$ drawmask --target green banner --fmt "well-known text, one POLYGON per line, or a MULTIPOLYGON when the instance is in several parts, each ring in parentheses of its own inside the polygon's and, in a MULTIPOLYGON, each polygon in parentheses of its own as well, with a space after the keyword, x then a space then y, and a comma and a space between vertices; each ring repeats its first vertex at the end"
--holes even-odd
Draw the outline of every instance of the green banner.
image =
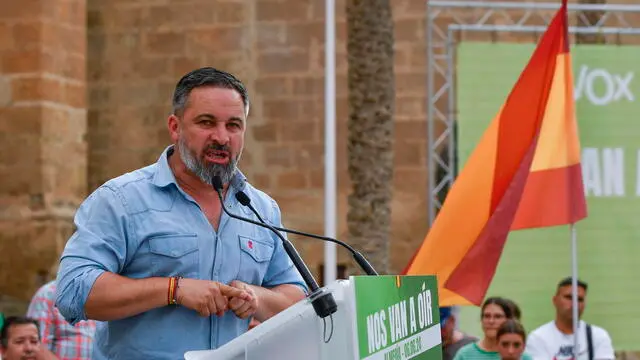
POLYGON ((357 276, 351 278, 354 283, 357 333, 357 359, 376 360, 399 360, 403 359, 438 360, 442 359, 441 348, 441 335, 439 323, 439 313, 436 276, 357 276))
MULTIPOLYGON (((640 221, 636 220, 640 212, 640 116, 640 103, 636 97, 640 95, 640 80, 634 76, 640 72, 640 48, 631 46, 580 45, 572 47, 573 68, 577 118, 582 149, 582 164, 589 217, 577 224, 579 277, 589 284, 584 320, 604 328, 610 333, 616 350, 640 350, 638 339, 640 323, 631 319, 640 318, 640 282, 635 275, 640 249, 640 221)), ((568 225, 551 228, 515 231, 510 234, 496 274, 488 294, 512 298, 522 307, 524 324, 529 331, 556 317, 551 300, 560 279, 571 275, 571 237, 568 225)), ((461 168, 489 123, 495 116, 534 51, 533 44, 461 43, 457 50, 457 90, 459 168, 461 168)), ((477 335, 481 334, 479 310, 475 308, 463 308, 461 315, 461 328, 477 335)))

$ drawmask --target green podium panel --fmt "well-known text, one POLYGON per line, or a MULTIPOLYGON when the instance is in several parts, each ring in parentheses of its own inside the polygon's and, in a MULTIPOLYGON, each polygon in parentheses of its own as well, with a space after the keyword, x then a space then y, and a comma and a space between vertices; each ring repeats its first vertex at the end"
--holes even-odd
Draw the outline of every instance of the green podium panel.
POLYGON ((436 276, 386 276, 355 276, 350 278, 353 284, 356 328, 355 335, 355 343, 356 359, 375 360, 398 360, 403 359, 438 360, 442 359, 441 338, 436 276))

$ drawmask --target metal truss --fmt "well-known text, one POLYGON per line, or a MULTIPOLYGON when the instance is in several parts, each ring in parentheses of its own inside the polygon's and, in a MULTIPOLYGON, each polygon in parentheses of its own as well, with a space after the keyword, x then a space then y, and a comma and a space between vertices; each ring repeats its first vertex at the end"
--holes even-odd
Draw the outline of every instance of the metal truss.
MULTIPOLYGON (((460 41, 536 41, 538 36, 545 31, 546 27, 559 7, 560 1, 552 3, 494 2, 474 0, 466 1, 438 1, 434 0, 427 3, 427 76, 428 98, 427 102, 428 140, 428 150, 427 157, 429 177, 428 221, 432 224, 456 175, 456 120, 457 116, 454 78, 455 70, 455 44, 460 41)), ((587 41, 605 43, 628 43, 628 35, 640 35, 640 28, 632 25, 630 18, 640 19, 640 5, 590 4, 570 4, 568 8, 571 26, 569 30, 574 42, 587 41)))

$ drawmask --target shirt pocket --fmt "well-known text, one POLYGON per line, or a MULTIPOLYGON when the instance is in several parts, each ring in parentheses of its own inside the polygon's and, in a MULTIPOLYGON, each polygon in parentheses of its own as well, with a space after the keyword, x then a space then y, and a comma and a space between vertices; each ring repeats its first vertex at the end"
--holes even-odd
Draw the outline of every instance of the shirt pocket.
POLYGON ((153 237, 148 240, 153 276, 169 277, 172 276, 180 276, 188 278, 198 278, 199 272, 199 262, 198 239, 197 234, 166 234, 153 237))
POLYGON ((274 245, 265 240, 240 236, 239 235, 240 259, 238 279, 244 282, 256 285, 261 285, 266 274, 269 264, 274 252, 274 245))

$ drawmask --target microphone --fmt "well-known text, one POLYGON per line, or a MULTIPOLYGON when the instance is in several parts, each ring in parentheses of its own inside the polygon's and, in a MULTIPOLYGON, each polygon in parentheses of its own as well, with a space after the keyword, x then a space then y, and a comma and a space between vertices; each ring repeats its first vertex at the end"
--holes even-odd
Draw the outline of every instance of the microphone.
POLYGON ((226 209, 222 195, 223 184, 221 178, 217 175, 212 178, 212 185, 217 194, 220 201, 222 210, 229 216, 238 220, 246 222, 269 229, 278 236, 281 241, 286 252, 296 268, 300 273, 311 292, 309 296, 313 307, 316 313, 320 318, 324 318, 336 312, 337 310, 337 304, 331 293, 325 291, 319 287, 316 281, 297 251, 291 242, 284 237, 281 233, 272 226, 263 222, 258 222, 232 213, 226 209))
MULTIPOLYGON (((347 249, 352 255, 354 259, 360 267, 367 275, 371 275, 373 276, 378 275, 377 271, 372 266, 360 252, 356 250, 348 244, 339 240, 328 237, 303 232, 274 226, 274 229, 285 232, 322 240, 338 244, 347 249)), ((236 199, 244 206, 248 207, 257 217, 263 224, 265 222, 260 216, 255 208, 251 204, 250 198, 242 190, 235 193, 236 199)))

